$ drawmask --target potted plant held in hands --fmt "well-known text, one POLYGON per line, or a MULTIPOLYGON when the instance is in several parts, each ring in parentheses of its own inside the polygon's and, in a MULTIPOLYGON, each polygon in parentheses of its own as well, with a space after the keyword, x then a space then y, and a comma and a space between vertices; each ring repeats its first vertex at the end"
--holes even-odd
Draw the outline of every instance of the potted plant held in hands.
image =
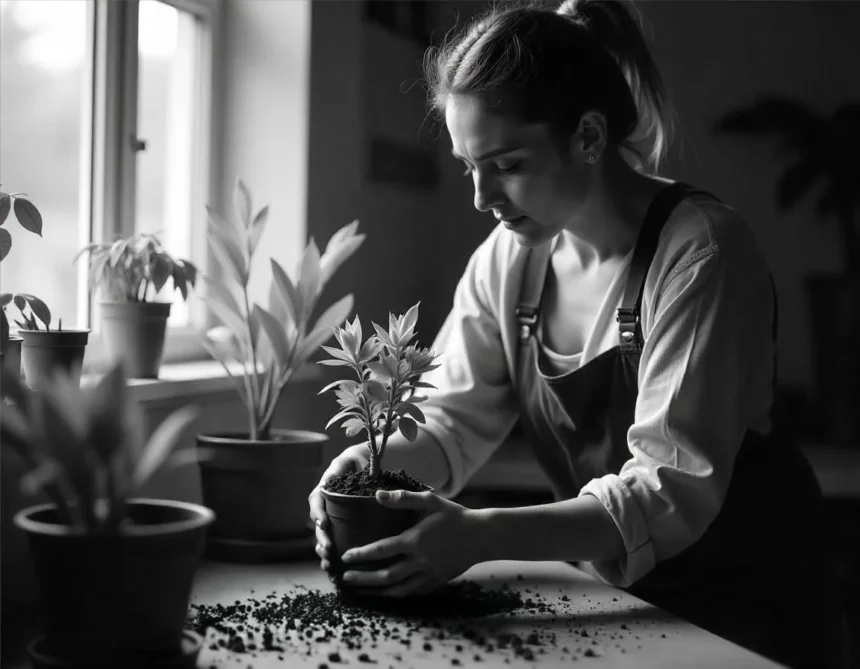
POLYGON ((175 259, 166 252, 155 234, 139 233, 128 238, 109 243, 91 243, 81 250, 75 260, 85 253, 89 254, 88 282, 91 290, 102 289, 101 312, 103 333, 108 354, 112 360, 122 359, 131 378, 157 378, 163 355, 167 322, 171 308, 171 302, 153 301, 170 279, 175 290, 179 290, 184 301, 188 298, 189 286, 195 287, 197 272, 196 268, 189 260, 175 259))
MULTIPOLYGON (((423 413, 416 405, 427 398, 414 394, 417 389, 435 387, 418 379, 423 374, 439 366, 433 363, 437 355, 412 343, 418 312, 418 303, 400 317, 390 314, 388 332, 373 322, 376 333, 362 343, 362 328, 359 318, 337 330, 335 337, 342 348, 323 347, 333 358, 319 362, 325 365, 350 367, 356 378, 337 381, 325 387, 321 392, 334 389, 342 410, 331 419, 326 427, 342 420, 348 438, 364 434, 369 452, 369 464, 366 470, 342 474, 327 480, 321 491, 326 503, 326 512, 330 520, 335 559, 351 548, 372 543, 380 539, 399 534, 416 523, 421 515, 418 511, 384 507, 377 502, 375 496, 378 490, 426 491, 431 489, 402 470, 392 471, 382 469, 382 461, 389 438, 398 431, 411 443, 417 436, 417 424, 426 422, 423 413)), ((382 561, 374 567, 385 566, 382 561)))
POLYGON ((287 383, 353 311, 353 294, 343 297, 312 320, 323 289, 337 268, 358 249, 366 236, 357 232, 358 220, 343 227, 332 236, 321 255, 312 238, 304 250, 294 282, 278 262, 271 258, 272 277, 267 308, 253 302, 248 291, 252 262, 268 216, 267 205, 252 216, 251 195, 240 179, 234 190, 235 219, 229 220, 210 208, 209 243, 226 276, 226 283, 207 279, 208 292, 203 299, 222 324, 207 331, 203 346, 223 365, 241 399, 247 413, 247 428, 243 431, 198 436, 198 443, 216 450, 220 457, 200 466, 204 502, 219 516, 209 535, 208 552, 211 557, 242 561, 286 559, 311 548, 313 532, 307 525, 307 497, 318 481, 324 466, 322 446, 328 435, 313 431, 275 428, 272 424, 278 401, 287 383))
POLYGON ((25 508, 15 516, 15 524, 27 534, 39 591, 45 635, 34 639, 28 648, 37 666, 138 667, 159 666, 197 653, 202 640, 183 631, 195 570, 204 546, 205 530, 215 517, 209 509, 189 503, 135 497, 151 476, 162 467, 192 462, 203 455, 193 448, 172 453, 175 444, 197 414, 197 407, 186 407, 171 414, 143 443, 143 413, 129 398, 122 366, 116 365, 93 386, 83 389, 65 372, 58 369, 41 391, 31 390, 3 369, 2 445, 16 450, 30 468, 20 481, 26 492, 44 491, 52 502, 25 508))
MULTIPOLYGON (((30 293, 1 293, 0 298, 0 352, 4 365, 14 374, 19 376, 22 365, 25 377, 29 385, 36 386, 56 368, 68 370, 79 381, 89 330, 63 330, 61 319, 56 329, 51 330, 52 316, 45 302, 30 293), (20 318, 14 319, 19 329, 17 337, 12 335, 6 309, 13 304, 19 310, 20 318)), ((42 227, 42 217, 37 207, 23 194, 0 192, 0 226, 4 225, 11 210, 23 228, 41 237, 42 227)), ((12 237, 8 230, 0 227, 0 263, 10 253, 12 245, 12 237)))

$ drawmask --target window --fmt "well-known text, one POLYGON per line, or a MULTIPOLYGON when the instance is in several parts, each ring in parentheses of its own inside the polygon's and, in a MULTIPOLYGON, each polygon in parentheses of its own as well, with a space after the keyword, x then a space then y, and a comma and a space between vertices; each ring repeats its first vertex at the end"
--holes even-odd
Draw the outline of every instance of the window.
MULTIPOLYGON (((27 193, 43 212, 43 239, 12 227, 13 249, 2 265, 3 291, 32 292, 45 300, 65 327, 88 327, 92 331, 85 365, 91 368, 102 363, 97 300, 87 292, 85 263, 71 264, 77 250, 90 241, 109 241, 138 232, 156 232, 171 254, 189 259, 205 271, 205 204, 211 202, 209 162, 214 41, 217 18, 217 0, 41 0, 0 0, 0 119, 0 180, 9 191, 27 193)), ((173 301, 165 358, 172 360, 206 357, 194 328, 204 325, 205 313, 193 299, 184 304, 169 282, 159 298, 173 301)))

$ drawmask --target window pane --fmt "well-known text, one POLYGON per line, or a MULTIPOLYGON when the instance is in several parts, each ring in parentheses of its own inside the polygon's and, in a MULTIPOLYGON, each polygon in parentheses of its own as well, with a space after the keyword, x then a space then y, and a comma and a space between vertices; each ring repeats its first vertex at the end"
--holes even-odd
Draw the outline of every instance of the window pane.
MULTIPOLYGON (((202 194, 194 193, 196 161, 195 113, 198 87, 198 25, 195 16, 155 0, 141 0, 139 7, 138 137, 146 142, 146 149, 137 153, 136 214, 136 228, 138 232, 158 233, 159 238, 173 257, 191 260, 192 206, 196 199, 201 201, 202 194)), ((157 299, 173 302, 169 326, 189 325, 189 310, 169 281, 157 299)))
MULTIPOLYGON (((0 4, 0 178, 4 192, 25 193, 39 209, 43 218, 42 239, 23 229, 11 216, 4 226, 13 237, 12 249, 2 264, 2 291, 31 293, 45 301, 51 310, 54 324, 62 317, 63 328, 86 327, 87 322, 78 322, 78 271, 72 261, 90 230, 81 230, 79 217, 81 141, 86 79, 83 67, 87 36, 88 0, 46 0, 38 2, 2 0, 0 4)), ((8 315, 17 319, 17 310, 10 306, 8 315)))

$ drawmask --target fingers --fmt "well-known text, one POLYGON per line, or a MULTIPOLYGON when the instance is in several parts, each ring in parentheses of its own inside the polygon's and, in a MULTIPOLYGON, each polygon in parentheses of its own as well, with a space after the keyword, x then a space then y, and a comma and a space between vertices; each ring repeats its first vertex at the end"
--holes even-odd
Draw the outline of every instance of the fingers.
POLYGON ((424 572, 419 572, 407 577, 403 580, 390 586, 382 588, 363 588, 361 592, 367 594, 371 594, 375 596, 398 598, 425 594, 437 588, 438 584, 432 576, 424 572))
POLYGON ((325 529, 328 525, 328 518, 325 509, 324 499, 320 490, 320 486, 316 486, 308 498, 310 511, 310 517, 318 531, 321 528, 325 529))
POLYGON ((346 571, 343 575, 343 582, 351 587, 362 588, 378 588, 391 586, 402 582, 406 579, 420 573, 420 566, 413 560, 403 559, 388 567, 373 571, 362 571, 354 570, 346 571))
POLYGON ((401 490, 389 491, 382 491, 377 491, 376 497, 377 502, 386 507, 430 511, 440 508, 443 502, 441 498, 430 492, 413 492, 401 490))
POLYGON ((386 538, 364 546, 352 548, 344 552, 341 558, 342 562, 346 565, 350 565, 370 561, 374 561, 398 556, 408 554, 409 540, 401 534, 397 536, 386 538))

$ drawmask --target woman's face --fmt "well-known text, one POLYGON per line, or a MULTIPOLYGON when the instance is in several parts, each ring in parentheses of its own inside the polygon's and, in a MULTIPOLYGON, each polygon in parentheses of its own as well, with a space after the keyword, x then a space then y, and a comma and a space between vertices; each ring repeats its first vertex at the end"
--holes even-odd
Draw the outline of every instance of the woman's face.
POLYGON ((474 205, 480 212, 491 212, 513 232, 523 246, 536 246, 553 238, 564 228, 574 222, 588 191, 590 180, 589 174, 575 153, 553 139, 547 124, 524 125, 512 119, 488 113, 483 103, 471 97, 451 96, 446 106, 446 123, 452 142, 452 154, 464 163, 466 176, 472 177, 475 192, 474 205))

